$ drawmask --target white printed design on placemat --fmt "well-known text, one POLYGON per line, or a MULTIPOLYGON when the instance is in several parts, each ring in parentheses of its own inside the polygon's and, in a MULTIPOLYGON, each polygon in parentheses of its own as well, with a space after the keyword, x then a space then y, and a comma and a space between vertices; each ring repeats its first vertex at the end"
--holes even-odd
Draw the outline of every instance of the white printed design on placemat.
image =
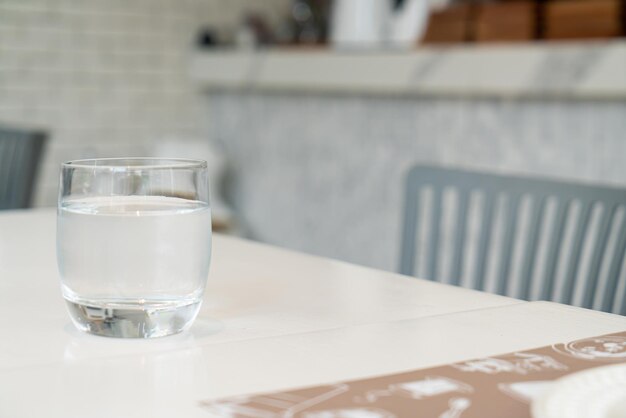
POLYGON ((464 411, 471 406, 471 402, 468 398, 464 398, 454 398, 450 399, 448 404, 449 408, 441 414, 438 418, 460 418, 464 411))
POLYGON ((525 375, 531 372, 536 372, 548 370, 567 370, 568 367, 556 361, 552 357, 538 354, 520 353, 516 353, 504 358, 489 358, 478 359, 452 365, 455 369, 465 372, 478 372, 488 374, 497 374, 505 372, 525 375))
POLYGON ((465 393, 469 393, 473 392, 473 388, 469 385, 446 377, 430 376, 420 380, 389 385, 386 389, 372 390, 368 391, 363 397, 355 397, 353 401, 360 402, 367 402, 371 403, 376 402, 379 398, 397 395, 414 399, 421 399, 443 394, 456 392, 465 393))
POLYGON ((337 409, 302 413, 301 418, 396 418, 395 415, 385 410, 368 408, 349 408, 345 409, 337 409))
POLYGON ((537 397, 544 393, 553 383, 553 381, 520 381, 522 382, 500 383, 499 382, 498 387, 501 392, 519 401, 529 404, 537 397))
POLYGON ((313 397, 307 397, 286 393, 279 393, 255 396, 245 396, 235 397, 213 402, 207 402, 202 404, 211 412, 220 417, 229 418, 241 417, 252 418, 292 418, 298 413, 318 404, 348 391, 349 387, 347 384, 337 384, 315 388, 319 392, 313 397))
POLYGON ((622 361, 626 360, 626 337, 616 336, 607 336, 584 339, 575 341, 564 344, 557 344, 553 345, 553 349, 558 352, 581 359, 607 361, 618 360, 622 361))

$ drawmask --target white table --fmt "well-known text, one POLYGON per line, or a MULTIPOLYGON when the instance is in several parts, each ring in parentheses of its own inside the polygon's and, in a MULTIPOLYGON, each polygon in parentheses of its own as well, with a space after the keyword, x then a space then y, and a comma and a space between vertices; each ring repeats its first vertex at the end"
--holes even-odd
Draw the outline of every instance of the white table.
POLYGON ((396 275, 223 236, 215 236, 210 278, 203 307, 190 332, 155 340, 124 340, 80 334, 71 324, 60 293, 55 256, 55 215, 53 210, 4 212, 0 218, 0 417, 113 417, 207 417, 198 401, 225 396, 305 386, 409 370, 595 335, 626 330, 626 318, 545 302, 530 303, 396 275))

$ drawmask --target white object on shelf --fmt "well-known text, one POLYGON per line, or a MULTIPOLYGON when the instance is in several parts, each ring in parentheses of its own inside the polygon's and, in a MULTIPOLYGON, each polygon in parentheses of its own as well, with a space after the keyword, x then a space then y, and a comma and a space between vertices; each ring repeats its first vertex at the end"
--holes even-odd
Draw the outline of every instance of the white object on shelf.
POLYGON ((419 39, 421 39, 425 31, 429 12, 429 6, 427 0, 406 0, 401 9, 392 14, 390 24, 388 30, 388 42, 391 47, 408 49, 414 47, 419 39))
POLYGON ((428 5, 426 0, 408 0, 397 10, 392 10, 392 0, 335 0, 332 6, 330 36, 332 44, 336 47, 344 49, 374 49, 384 47, 402 47, 407 48, 413 46, 423 33, 428 12, 428 5))
POLYGON ((335 0, 332 5, 330 35, 331 41, 334 46, 342 48, 376 48, 381 46, 383 42, 384 32, 384 25, 389 13, 388 6, 388 2, 379 0, 335 0))

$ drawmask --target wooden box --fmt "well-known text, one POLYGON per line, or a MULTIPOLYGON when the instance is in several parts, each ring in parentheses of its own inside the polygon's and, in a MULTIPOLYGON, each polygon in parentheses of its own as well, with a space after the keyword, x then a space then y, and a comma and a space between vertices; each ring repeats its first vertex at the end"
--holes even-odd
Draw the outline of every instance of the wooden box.
POLYGON ((472 10, 472 4, 456 4, 448 6, 444 9, 432 11, 430 15, 427 28, 422 42, 427 44, 430 43, 451 43, 468 41, 471 37, 470 28, 470 22, 472 10))
POLYGON ((515 1, 496 3, 483 3, 478 6, 475 23, 475 38, 477 42, 510 41, 525 41, 534 39, 537 31, 537 10, 536 3, 531 0, 515 1))
POLYGON ((619 0, 551 0, 545 4, 545 38, 550 39, 600 38, 608 38, 623 35, 622 8, 619 0))

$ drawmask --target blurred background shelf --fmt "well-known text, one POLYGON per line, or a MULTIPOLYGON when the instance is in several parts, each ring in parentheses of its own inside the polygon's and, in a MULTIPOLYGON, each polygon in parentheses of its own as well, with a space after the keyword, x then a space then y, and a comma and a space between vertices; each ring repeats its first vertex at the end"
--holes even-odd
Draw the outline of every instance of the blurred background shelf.
MULTIPOLYGON (((204 89, 248 89, 290 91, 301 91, 409 95, 584 98, 589 99, 626 99, 626 41, 617 39, 612 41, 543 43, 520 43, 479 45, 427 46, 411 51, 353 52, 329 49, 263 49, 254 51, 220 50, 198 52, 193 56, 191 70, 194 81, 204 89)), ((495 28, 485 25, 482 33, 487 39, 495 28)), ((524 35, 511 32, 511 37, 524 35)))

